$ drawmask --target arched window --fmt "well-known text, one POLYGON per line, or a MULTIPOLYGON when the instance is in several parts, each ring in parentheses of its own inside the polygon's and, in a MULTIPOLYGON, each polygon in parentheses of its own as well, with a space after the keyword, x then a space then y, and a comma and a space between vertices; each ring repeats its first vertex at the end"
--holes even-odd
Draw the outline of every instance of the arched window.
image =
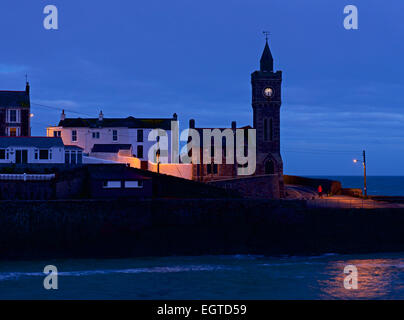
POLYGON ((265 174, 273 174, 275 173, 275 169, 274 162, 271 160, 269 160, 265 162, 265 174))

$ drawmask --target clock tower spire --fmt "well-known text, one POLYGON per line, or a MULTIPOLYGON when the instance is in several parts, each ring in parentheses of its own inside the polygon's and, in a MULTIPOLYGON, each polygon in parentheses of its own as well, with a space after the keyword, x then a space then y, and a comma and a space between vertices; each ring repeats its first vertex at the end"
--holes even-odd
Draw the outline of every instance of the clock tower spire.
POLYGON ((256 131, 257 154, 256 161, 256 175, 262 175, 267 174, 279 176, 279 193, 283 196, 283 164, 280 152, 280 115, 281 99, 282 77, 282 71, 274 71, 273 57, 268 44, 268 33, 264 32, 266 39, 265 46, 260 61, 260 71, 255 71, 251 74, 252 94, 253 122, 253 126, 256 131))

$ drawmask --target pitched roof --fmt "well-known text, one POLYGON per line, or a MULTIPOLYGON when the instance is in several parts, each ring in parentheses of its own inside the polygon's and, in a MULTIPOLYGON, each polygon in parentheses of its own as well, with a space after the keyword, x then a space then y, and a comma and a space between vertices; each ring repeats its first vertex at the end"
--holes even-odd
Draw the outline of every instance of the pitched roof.
POLYGON ((0 148, 15 147, 34 147, 41 148, 60 147, 64 147, 62 138, 58 137, 0 137, 0 148))
POLYGON ((29 107, 30 105, 30 100, 29 93, 25 91, 0 91, 0 107, 29 107))
POLYGON ((158 129, 171 130, 171 121, 174 121, 174 119, 168 118, 140 118, 129 117, 125 118, 104 118, 102 121, 97 118, 67 118, 59 122, 58 126, 65 127, 86 127, 93 128, 116 127, 136 128, 153 129, 158 129))
POLYGON ((117 153, 121 150, 130 150, 132 146, 131 144, 94 144, 93 148, 92 148, 91 152, 95 152, 112 153, 117 153))
POLYGON ((88 165, 88 169, 91 179, 115 179, 119 180, 123 179, 128 180, 132 179, 145 180, 150 180, 151 178, 140 173, 140 170, 133 170, 134 168, 127 167, 125 164, 109 164, 105 165, 102 164, 98 165, 88 165))

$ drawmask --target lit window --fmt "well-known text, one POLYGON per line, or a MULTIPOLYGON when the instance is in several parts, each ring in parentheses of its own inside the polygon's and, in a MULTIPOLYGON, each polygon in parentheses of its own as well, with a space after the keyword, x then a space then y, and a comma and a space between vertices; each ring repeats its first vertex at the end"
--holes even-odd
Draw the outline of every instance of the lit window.
POLYGON ((103 186, 103 188, 121 188, 121 181, 104 181, 103 186))
POLYGON ((17 128, 9 128, 9 136, 17 136, 17 128))
POLYGON ((143 188, 143 181, 139 181, 138 180, 134 181, 125 181, 124 186, 125 184, 125 188, 143 188))

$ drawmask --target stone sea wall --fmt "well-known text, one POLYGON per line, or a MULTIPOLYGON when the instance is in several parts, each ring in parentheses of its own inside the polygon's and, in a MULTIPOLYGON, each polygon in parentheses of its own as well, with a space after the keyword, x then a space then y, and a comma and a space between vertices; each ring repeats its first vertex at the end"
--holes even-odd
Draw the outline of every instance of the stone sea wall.
POLYGON ((52 201, 0 201, 0 259, 16 259, 76 257, 114 257, 180 255, 225 254, 315 254, 331 252, 352 253, 404 250, 404 234, 402 230, 404 223, 404 211, 399 209, 308 209, 303 201, 280 201, 237 199, 187 199, 183 200, 144 200, 94 201, 90 200, 52 201))

